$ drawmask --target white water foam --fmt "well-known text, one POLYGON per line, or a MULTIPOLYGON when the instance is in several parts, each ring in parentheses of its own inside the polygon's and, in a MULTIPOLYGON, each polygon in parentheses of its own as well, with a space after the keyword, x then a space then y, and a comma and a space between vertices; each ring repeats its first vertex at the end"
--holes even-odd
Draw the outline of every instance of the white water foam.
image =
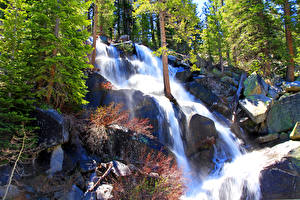
MULTIPOLYGON (((181 199, 192 200, 238 200, 242 198, 242 195, 246 195, 245 199, 250 199, 257 200, 260 198, 259 177, 260 171, 269 163, 274 160, 271 155, 273 150, 266 153, 267 150, 253 152, 248 154, 244 154, 244 150, 240 147, 240 143, 228 127, 223 126, 203 104, 187 92, 184 89, 174 78, 176 70, 169 65, 170 78, 171 91, 186 115, 187 119, 194 114, 198 113, 213 120, 219 135, 225 143, 224 149, 226 148, 230 155, 223 150, 215 152, 216 170, 202 183, 194 180, 188 186, 190 191, 181 199), (224 163, 229 160, 233 160, 229 163, 224 163)), ((97 57, 96 61, 102 75, 113 83, 118 89, 129 88, 139 90, 146 94, 155 98, 169 124, 169 132, 173 139, 173 145, 172 150, 176 156, 180 167, 188 174, 190 170, 189 164, 184 152, 178 119, 177 119, 172 105, 168 99, 164 97, 163 88, 162 63, 161 59, 153 55, 152 51, 148 48, 142 45, 135 45, 137 56, 127 61, 133 66, 134 70, 129 73, 127 68, 125 67, 126 63, 122 63, 119 53, 113 45, 108 46, 97 41, 97 57)), ((295 143, 288 143, 287 146, 292 147, 295 143)), ((277 159, 281 158, 283 154, 281 154, 277 159)), ((284 150, 288 151, 289 147, 284 150)), ((279 149, 284 148, 280 146, 279 149)))

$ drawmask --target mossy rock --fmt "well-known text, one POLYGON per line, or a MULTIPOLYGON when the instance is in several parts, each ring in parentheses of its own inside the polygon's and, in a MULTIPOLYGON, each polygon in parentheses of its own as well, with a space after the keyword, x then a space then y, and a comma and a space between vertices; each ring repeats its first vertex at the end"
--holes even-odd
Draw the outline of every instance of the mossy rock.
POLYGON ((300 121, 300 93, 298 93, 281 99, 274 104, 269 111, 267 116, 267 120, 268 132, 271 133, 277 133, 291 130, 294 126, 296 122, 300 121))
POLYGON ((268 86, 266 83, 260 76, 255 73, 254 73, 247 77, 247 78, 244 82, 244 96, 259 95, 266 95, 268 91, 268 86))

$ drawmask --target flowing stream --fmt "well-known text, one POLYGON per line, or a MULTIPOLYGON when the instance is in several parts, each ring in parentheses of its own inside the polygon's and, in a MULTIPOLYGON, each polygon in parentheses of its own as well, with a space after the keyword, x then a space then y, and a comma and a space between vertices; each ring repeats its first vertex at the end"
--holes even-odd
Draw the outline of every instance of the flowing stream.
POLYGON ((176 116, 173 105, 170 102, 164 95, 163 90, 162 62, 160 58, 154 56, 149 48, 142 45, 135 45, 137 55, 130 58, 121 59, 119 51, 112 45, 108 46, 97 40, 97 53, 96 62, 100 69, 100 73, 119 89, 133 89, 142 91, 144 94, 152 96, 160 106, 161 113, 168 122, 169 126, 169 133, 174 141, 171 149, 176 156, 179 166, 183 168, 188 179, 193 179, 187 184, 188 192, 181 199, 196 200, 231 200, 248 199, 259 200, 261 197, 259 183, 259 175, 261 170, 269 164, 279 159, 287 153, 292 148, 300 144, 291 142, 280 145, 272 150, 268 149, 248 153, 241 147, 240 142, 230 130, 219 122, 214 116, 201 102, 197 100, 182 87, 176 80, 174 76, 177 69, 169 65, 171 91, 173 95, 177 100, 188 120, 193 115, 197 113, 213 120, 219 135, 224 144, 220 148, 216 148, 214 158, 216 166, 212 173, 202 182, 196 178, 189 177, 191 168, 185 155, 179 122, 176 116), (280 156, 274 156, 277 148, 280 156), (133 69, 127 67, 132 65, 133 69))

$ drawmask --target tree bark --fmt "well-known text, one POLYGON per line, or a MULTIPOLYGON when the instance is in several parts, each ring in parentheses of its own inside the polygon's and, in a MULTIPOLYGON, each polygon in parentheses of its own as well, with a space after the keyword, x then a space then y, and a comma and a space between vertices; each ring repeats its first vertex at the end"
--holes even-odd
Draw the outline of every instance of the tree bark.
POLYGON ((97 4, 95 4, 94 17, 94 22, 93 37, 93 49, 91 63, 95 67, 96 52, 96 48, 97 32, 98 16, 98 9, 97 4))
POLYGON ((222 74, 224 71, 223 61, 222 50, 221 40, 219 37, 218 41, 218 45, 219 57, 219 62, 222 74))
POLYGON ((169 79, 168 64, 168 60, 165 50, 166 52, 166 40, 165 27, 164 16, 165 18, 165 13, 164 11, 160 11, 159 14, 160 27, 161 39, 161 46, 163 49, 162 53, 163 71, 164 90, 165 96, 170 99, 172 98, 171 92, 169 79))
POLYGON ((288 1, 289 0, 285 0, 283 7, 284 7, 285 23, 285 31, 287 50, 289 55, 288 66, 286 77, 286 80, 291 82, 294 81, 294 73, 295 65, 294 58, 293 41, 291 29, 291 20, 290 18, 291 14, 290 5, 288 1))
MULTIPOLYGON (((46 101, 49 105, 50 104, 53 88, 54 84, 54 80, 55 76, 56 65, 54 65, 56 64, 52 65, 50 72, 50 80, 48 86, 46 101)), ((57 17, 56 21, 54 33, 56 37, 57 39, 58 37, 59 31, 59 27, 60 19, 58 18, 57 17)), ((54 58, 57 54, 58 50, 59 49, 55 48, 52 54, 54 58)))

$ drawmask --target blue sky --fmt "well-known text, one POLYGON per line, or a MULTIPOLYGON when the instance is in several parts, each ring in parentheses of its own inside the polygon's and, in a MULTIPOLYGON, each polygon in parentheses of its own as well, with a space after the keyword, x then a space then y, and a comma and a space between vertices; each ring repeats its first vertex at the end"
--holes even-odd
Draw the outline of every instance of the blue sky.
POLYGON ((207 0, 193 0, 193 2, 197 4, 197 8, 198 14, 199 16, 202 12, 202 8, 204 4, 207 0))

